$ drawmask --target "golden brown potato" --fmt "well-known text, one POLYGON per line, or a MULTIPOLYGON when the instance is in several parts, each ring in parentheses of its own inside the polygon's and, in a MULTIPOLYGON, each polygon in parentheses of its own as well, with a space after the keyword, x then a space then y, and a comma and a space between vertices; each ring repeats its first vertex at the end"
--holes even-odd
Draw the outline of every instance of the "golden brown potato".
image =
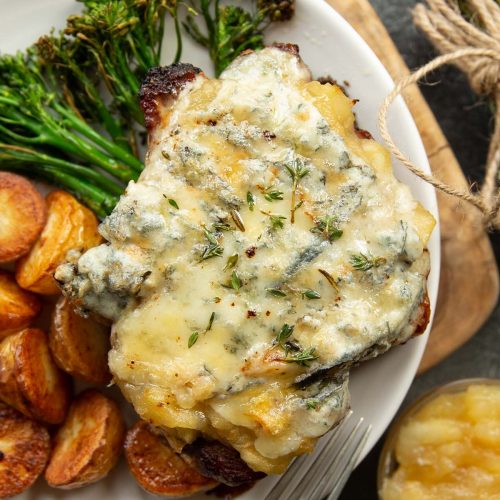
POLYGON ((0 498, 10 497, 18 494, 30 487, 45 468, 50 452, 50 438, 46 429, 38 423, 25 417, 15 410, 0 403, 0 498))
POLYGON ((47 197, 47 222, 39 238, 29 253, 18 262, 16 273, 16 280, 22 288, 45 295, 51 295, 59 293, 59 289, 53 277, 53 273, 59 264, 63 262, 68 251, 72 249, 85 250, 99 244, 102 240, 97 231, 98 221, 95 215, 87 208, 82 205, 71 195, 63 191, 53 191, 47 197))
POLYGON ((4 339, 0 344, 0 399, 27 416, 51 424, 57 424, 63 421, 70 403, 71 391, 69 377, 60 370, 54 362, 49 349, 46 335, 42 330, 34 328, 27 328, 4 339))
POLYGON ((28 326, 33 319, 37 316, 41 308, 41 303, 37 296, 20 288, 15 280, 14 275, 8 272, 0 270, 0 339, 14 331, 28 326))
POLYGON ((110 329, 91 318, 84 318, 74 312, 72 304, 65 297, 61 297, 57 303, 53 314, 49 336, 49 345, 55 360, 60 368, 75 377, 92 383, 105 384, 109 382, 111 378, 108 366, 107 354, 110 348, 110 329))
POLYGON ((125 441, 125 454, 130 470, 141 487, 151 494, 169 496, 184 496, 214 488, 218 483, 213 480, 203 476, 196 470, 185 462, 178 454, 174 452, 165 439, 153 433, 149 424, 144 421, 139 421, 128 431, 125 441))
POLYGON ((91 389, 80 394, 75 400, 71 407, 66 420, 56 434, 54 442, 54 449, 45 473, 45 477, 50 486, 65 489, 73 489, 93 483, 106 476, 116 463, 120 455, 126 428, 121 413, 116 403, 95 390, 91 389))
POLYGON ((5 172, 0 172, 0 263, 11 262, 26 254, 35 242, 44 226, 46 217, 46 211, 44 199, 31 182, 20 176, 5 172))

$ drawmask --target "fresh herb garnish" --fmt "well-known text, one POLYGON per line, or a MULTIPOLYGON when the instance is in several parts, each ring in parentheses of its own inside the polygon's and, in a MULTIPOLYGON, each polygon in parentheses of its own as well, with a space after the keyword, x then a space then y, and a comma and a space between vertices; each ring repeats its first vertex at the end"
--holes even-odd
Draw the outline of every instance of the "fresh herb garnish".
POLYGON ((360 254, 355 254, 350 256, 350 262, 353 268, 357 270, 363 271, 367 271, 375 267, 376 268, 386 263, 386 259, 382 257, 374 257, 370 255, 366 255, 362 253, 358 253, 360 254))
POLYGON ((317 408, 320 403, 318 400, 314 399, 309 399, 306 401, 306 405, 307 409, 317 409, 317 408))
POLYGON ((209 259, 214 257, 218 257, 222 256, 224 248, 219 244, 219 242, 214 234, 205 228, 204 232, 209 244, 205 247, 201 256, 201 261, 209 259))
POLYGON ((271 295, 278 297, 285 297, 287 294, 285 292, 278 288, 266 288, 266 292, 270 294, 271 295))
POLYGON ((205 331, 206 332, 210 331, 212 327, 214 319, 215 319, 215 312, 212 312, 210 317, 209 320, 208 325, 205 331))
POLYGON ((301 292, 302 298, 306 298, 311 300, 314 299, 319 299, 322 297, 321 296, 317 291, 310 289, 306 289, 301 292))
POLYGON ((312 233, 319 234, 323 235, 330 243, 338 239, 343 235, 343 231, 339 229, 337 225, 337 221, 336 217, 332 216, 324 216, 316 219, 315 222, 316 226, 310 230, 312 233))
POLYGON ((199 333, 196 331, 194 331, 190 336, 188 340, 188 348, 191 348, 197 341, 199 337, 199 333))
POLYGON ((332 275, 325 270, 322 269, 318 269, 318 270, 327 280, 332 287, 338 292, 339 290, 338 286, 335 280, 332 275))
POLYGON ((276 336, 275 341, 278 344, 283 347, 285 343, 293 333, 294 328, 293 324, 292 326, 285 323, 280 330, 276 336))
POLYGON ((288 355, 284 358, 282 358, 282 361, 290 363, 296 363, 303 366, 309 366, 309 362, 314 360, 319 357, 315 354, 316 349, 313 347, 307 349, 288 355))
MULTIPOLYGON (((188 348, 191 348, 198 340, 200 335, 198 331, 193 331, 188 340, 188 348)), ((204 334, 205 334, 212 329, 212 327, 215 317, 215 312, 212 312, 209 319, 208 324, 206 328, 203 333, 204 334)))
POLYGON ((278 200, 283 200, 283 192, 278 190, 273 186, 270 186, 262 190, 263 195, 266 200, 270 202, 272 202, 278 200))
POLYGON ((311 171, 307 168, 306 168, 302 160, 298 158, 296 158, 291 165, 285 164, 285 167, 289 174, 292 180, 291 210, 290 208, 291 215, 290 218, 292 224, 294 223, 295 217, 295 211, 302 205, 296 203, 296 194, 300 181, 311 171))
POLYGON ((238 275, 237 274, 234 270, 231 276, 231 286, 234 290, 238 291, 241 287, 242 286, 242 282, 238 275))
POLYGON ((249 210, 253 212, 254 208, 256 200, 254 195, 249 191, 248 190, 246 197, 247 203, 249 207, 249 210))
POLYGON ((168 201, 169 204, 174 208, 178 210, 179 208, 178 204, 177 203, 174 199, 169 198, 168 201))
POLYGON ((284 227, 284 223, 283 221, 287 219, 285 218, 287 217, 279 215, 268 213, 270 212, 261 211, 262 214, 266 215, 270 218, 271 228, 274 230, 279 229, 283 229, 284 227))
POLYGON ((213 230, 219 232, 223 232, 232 231, 233 229, 228 223, 222 222, 217 222, 212 225, 213 230))
POLYGON ((239 258, 238 254, 235 254, 228 257, 227 262, 224 268, 222 269, 225 271, 229 269, 231 269, 235 267, 237 263, 239 258))
POLYGON ((245 228, 242 217, 238 211, 234 209, 230 211, 231 216, 235 224, 238 228, 240 231, 245 232, 245 228))

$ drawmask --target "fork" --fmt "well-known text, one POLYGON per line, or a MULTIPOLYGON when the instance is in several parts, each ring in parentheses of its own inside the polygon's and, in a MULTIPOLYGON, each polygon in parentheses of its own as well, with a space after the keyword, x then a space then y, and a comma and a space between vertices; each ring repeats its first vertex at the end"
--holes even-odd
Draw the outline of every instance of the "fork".
POLYGON ((321 500, 327 496, 327 500, 337 500, 346 482, 354 468, 367 440, 372 427, 361 418, 355 423, 351 422, 352 411, 350 411, 341 423, 331 433, 330 437, 323 443, 318 444, 320 454, 312 456, 301 456, 295 460, 269 493, 264 500, 321 500))

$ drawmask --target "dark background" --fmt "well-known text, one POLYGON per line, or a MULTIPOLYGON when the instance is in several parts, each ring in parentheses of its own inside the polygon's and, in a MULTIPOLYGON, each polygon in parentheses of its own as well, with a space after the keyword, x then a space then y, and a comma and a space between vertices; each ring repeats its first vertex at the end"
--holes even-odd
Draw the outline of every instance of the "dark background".
MULTIPOLYGON (((451 66, 435 71, 420 88, 437 118, 467 177, 472 182, 481 182, 493 120, 488 101, 475 95, 471 90, 466 79, 460 71, 451 66)), ((434 387, 453 380, 472 377, 489 377, 500 378, 500 306, 498 305, 488 321, 470 341, 437 366, 415 379, 403 404, 401 410, 423 393, 434 387)), ((436 54, 432 47, 412 23, 411 10, 418 2, 417 0, 370 0, 394 40, 410 69, 415 69, 432 59, 436 54)), ((385 435, 353 473, 342 494, 341 500, 377 500, 376 475, 378 460, 385 435)), ((491 236, 498 263, 500 256, 500 236, 496 234, 491 236)))

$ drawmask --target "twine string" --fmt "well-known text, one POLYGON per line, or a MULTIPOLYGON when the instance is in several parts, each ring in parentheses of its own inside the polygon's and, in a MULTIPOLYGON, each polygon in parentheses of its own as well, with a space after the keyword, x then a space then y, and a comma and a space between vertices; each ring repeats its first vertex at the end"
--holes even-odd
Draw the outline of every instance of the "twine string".
POLYGON ((466 5, 480 27, 465 20, 461 13, 455 0, 427 0, 427 5, 418 4, 414 11, 414 21, 442 54, 398 82, 390 94, 385 98, 379 113, 379 125, 382 136, 392 154, 413 173, 443 192, 468 202, 480 210, 485 226, 494 229, 500 229, 500 196, 498 187, 500 163, 500 5, 494 0, 467 0, 466 5), (407 87, 414 84, 431 72, 444 65, 452 63, 457 65, 467 76, 473 90, 479 94, 490 96, 496 104, 495 125, 491 140, 486 163, 486 170, 483 185, 479 191, 475 193, 448 185, 431 174, 425 173, 406 157, 395 144, 388 130, 387 121, 387 113, 392 102, 407 87))

